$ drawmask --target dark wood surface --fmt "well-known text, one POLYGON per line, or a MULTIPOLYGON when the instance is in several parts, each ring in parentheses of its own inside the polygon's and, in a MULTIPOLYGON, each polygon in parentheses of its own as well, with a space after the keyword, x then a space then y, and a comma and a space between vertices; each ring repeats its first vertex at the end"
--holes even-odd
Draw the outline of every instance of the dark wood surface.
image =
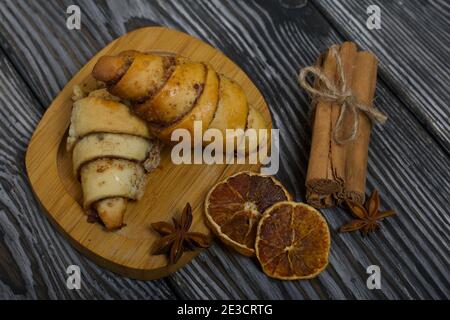
POLYGON ((448 89, 450 66, 448 61, 449 37, 448 29, 449 5, 447 1, 376 1, 382 11, 382 29, 369 31, 365 28, 367 1, 310 1, 303 7, 303 0, 263 1, 66 1, 0 0, 0 7, 0 272, 0 298, 136 298, 159 299, 192 298, 209 299, 226 298, 325 299, 441 299, 450 297, 449 247, 450 233, 448 204, 450 200, 448 89), (299 68, 313 63, 318 54, 333 43, 348 39, 357 41, 361 47, 374 51, 381 61, 375 104, 390 116, 387 125, 374 127, 370 148, 367 189, 379 188, 383 198, 382 207, 396 209, 398 216, 383 222, 383 232, 362 239, 358 234, 337 234, 336 229, 350 217, 340 209, 323 210, 332 234, 330 265, 318 278, 308 281, 283 282, 267 278, 253 260, 243 257, 216 243, 176 274, 158 281, 137 281, 124 278, 99 268, 74 250, 50 224, 32 194, 24 169, 24 154, 29 138, 46 108, 74 73, 102 47, 125 32, 147 25, 161 25, 178 29, 198 37, 216 47, 241 66, 256 84, 269 104, 276 127, 281 129, 281 167, 278 175, 299 202, 304 200, 304 185, 309 149, 308 96, 297 86, 296 77, 299 68), (66 8, 74 2, 82 9, 82 30, 70 31, 65 28, 66 8), (82 290, 67 290, 65 269, 71 264, 80 265, 82 273, 82 290), (382 272, 382 290, 369 290, 366 286, 366 266, 378 264, 382 272))
POLYGON ((449 151, 450 145, 450 125, 449 121, 450 113, 449 109, 450 93, 448 86, 450 82, 450 64, 448 60, 450 49, 450 34, 449 30, 450 6, 450 1, 382 1, 381 24, 381 29, 370 32, 362 32, 366 27, 366 9, 369 5, 378 3, 371 0, 351 1, 313 0, 317 7, 344 38, 358 42, 363 48, 369 48, 380 58, 381 66, 379 76, 390 88, 434 138, 449 151))

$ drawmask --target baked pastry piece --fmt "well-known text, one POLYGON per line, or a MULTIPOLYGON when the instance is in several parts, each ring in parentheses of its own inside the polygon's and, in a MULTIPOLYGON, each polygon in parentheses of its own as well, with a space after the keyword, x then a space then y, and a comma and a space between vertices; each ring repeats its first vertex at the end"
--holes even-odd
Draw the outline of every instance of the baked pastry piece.
MULTIPOLYGON (((194 121, 201 121, 203 130, 214 128, 224 133, 226 129, 246 129, 249 122, 249 107, 246 95, 240 86, 230 79, 217 73, 211 66, 182 57, 171 57, 133 51, 121 53, 115 56, 103 56, 97 62, 93 70, 92 74, 95 79, 105 84, 110 93, 129 101, 133 112, 148 122, 150 131, 158 138, 167 143, 173 143, 170 138, 173 131, 179 128, 187 129, 192 133, 194 129, 194 121)), ((267 124, 259 122, 259 127, 267 129, 267 124)), ((260 115, 255 117, 260 120, 265 118, 260 115)), ((254 113, 258 113, 257 109, 252 109, 254 113)))
POLYGON ((122 226, 128 200, 137 200, 142 197, 147 179, 146 174, 159 164, 160 143, 152 137, 145 122, 130 112, 129 108, 115 97, 110 94, 104 89, 91 92, 88 96, 84 97, 78 93, 78 99, 73 105, 69 135, 67 141, 67 150, 72 153, 74 175, 80 180, 83 193, 83 207, 88 211, 95 211, 107 229, 116 229, 122 226))

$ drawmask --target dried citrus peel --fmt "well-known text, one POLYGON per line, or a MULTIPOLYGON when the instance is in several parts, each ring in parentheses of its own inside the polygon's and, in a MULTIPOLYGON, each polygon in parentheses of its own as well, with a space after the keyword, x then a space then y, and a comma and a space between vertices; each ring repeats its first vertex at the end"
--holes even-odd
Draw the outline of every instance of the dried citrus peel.
POLYGON ((206 221, 213 232, 227 245, 233 248, 243 255, 251 256, 254 255, 254 243, 256 236, 256 231, 258 223, 265 209, 277 202, 292 199, 290 194, 286 190, 279 181, 272 177, 250 172, 241 172, 215 185, 208 194, 205 201, 205 209, 206 221))
POLYGON ((328 258, 330 246, 330 236, 328 227, 326 221, 318 211, 306 204, 284 201, 275 204, 266 210, 258 225, 256 240, 255 245, 256 255, 261 264, 263 270, 268 276, 283 280, 309 279, 316 276, 325 269, 328 263, 328 258))

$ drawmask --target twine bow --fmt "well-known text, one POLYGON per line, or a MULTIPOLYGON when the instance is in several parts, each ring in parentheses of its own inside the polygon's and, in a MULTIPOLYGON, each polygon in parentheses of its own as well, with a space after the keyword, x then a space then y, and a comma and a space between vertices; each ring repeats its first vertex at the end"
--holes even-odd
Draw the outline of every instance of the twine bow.
POLYGON ((320 68, 313 66, 306 67, 300 70, 298 79, 300 84, 310 95, 314 101, 323 101, 336 103, 341 106, 341 111, 338 117, 333 133, 333 139, 338 144, 345 144, 355 139, 357 135, 359 124, 359 112, 364 112, 372 122, 383 123, 387 120, 387 116, 372 106, 358 103, 357 99, 349 87, 348 89, 345 77, 341 58, 335 46, 330 47, 336 61, 338 80, 337 78, 336 84, 327 77, 320 68), (341 138, 344 129, 343 124, 344 117, 347 112, 352 112, 354 120, 352 126, 352 130, 348 136, 341 138), (317 89, 311 86, 306 79, 309 73, 314 75, 318 83, 317 89))

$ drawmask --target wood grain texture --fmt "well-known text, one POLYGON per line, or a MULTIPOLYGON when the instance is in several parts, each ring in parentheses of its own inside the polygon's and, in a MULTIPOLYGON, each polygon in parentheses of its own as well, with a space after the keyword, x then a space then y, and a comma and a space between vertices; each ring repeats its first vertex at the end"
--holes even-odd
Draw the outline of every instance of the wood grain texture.
POLYGON ((450 113, 448 105, 450 98, 450 92, 448 88, 450 81, 450 64, 448 60, 450 49, 450 32, 449 34, 450 5, 448 1, 442 0, 385 1, 359 0, 342 1, 330 0, 313 0, 312 2, 324 13, 341 35, 348 39, 356 41, 364 48, 368 48, 376 54, 380 60, 379 77, 388 84, 405 105, 427 129, 438 142, 445 148, 447 153, 450 151, 450 113), (381 11, 381 29, 367 30, 366 21, 369 16, 366 12, 367 8, 374 4, 378 5, 381 11))
MULTIPOLYGON (((264 95, 271 109, 275 127, 281 128, 281 167, 278 176, 299 201, 304 199, 304 184, 309 148, 310 134, 307 97, 294 80, 299 67, 312 64, 319 53, 333 43, 344 40, 310 3, 303 7, 282 7, 275 1, 170 1, 76 1, 83 10, 82 31, 69 31, 64 28, 65 8, 73 1, 41 2, 39 6, 33 1, 4 1, 0 9, 0 34, 2 47, 41 104, 47 105, 78 69, 109 41, 129 30, 148 25, 162 25, 179 29, 202 39, 221 50, 246 72, 264 95)), ((166 280, 179 298, 208 298, 343 299, 450 298, 448 245, 450 232, 448 212, 450 181, 448 170, 450 163, 448 156, 436 141, 434 133, 417 121, 406 105, 401 92, 396 96, 395 87, 390 87, 389 74, 386 70, 377 88, 376 105, 390 116, 388 124, 374 129, 370 148, 367 189, 379 188, 383 197, 382 207, 396 209, 398 217, 384 221, 382 233, 363 239, 357 234, 338 234, 334 231, 350 217, 339 209, 323 210, 331 228, 332 246, 329 266, 318 278, 311 281, 282 282, 267 278, 254 261, 236 254, 218 243, 200 255, 185 267, 166 280), (382 269, 382 290, 367 290, 366 285, 366 266, 377 263, 382 269)), ((97 276, 96 288, 104 288, 116 297, 131 297, 120 291, 124 287, 138 296, 154 282, 139 282, 113 277, 97 276), (108 285, 109 278, 119 285, 108 285)), ((50 278, 55 284, 49 289, 54 296, 68 294, 64 284, 54 280, 53 274, 50 278)), ((20 209, 22 215, 43 215, 36 206, 31 205, 20 209)), ((56 252, 62 257, 77 254, 62 242, 56 252)), ((42 247, 53 245, 53 241, 38 233, 37 237, 42 247)), ((98 292, 88 286, 82 296, 96 297, 98 292)), ((36 277, 42 277, 42 271, 30 272, 36 277)), ((18 279, 17 272, 4 279, 18 279)), ((24 191, 20 196, 30 200, 30 195, 24 191)), ((392 44, 384 43, 379 45, 386 50, 392 44)), ((1 128, 13 125, 6 119, 1 128)), ((101 270, 93 267, 91 272, 103 274, 101 270)), ((44 235, 55 232, 48 226, 44 235)), ((30 238, 18 232, 17 237, 30 238)), ((16 112, 13 105, 6 110, 16 112)), ((387 55, 380 60, 393 58, 387 55)))
POLYGON ((112 56, 128 50, 137 50, 143 52, 161 52, 186 57, 192 60, 207 63, 217 72, 236 82, 245 93, 249 104, 261 113, 268 128, 272 127, 269 109, 259 91, 240 68, 217 50, 196 38, 172 29, 157 27, 146 27, 132 31, 111 42, 88 62, 81 69, 68 83, 48 108, 35 130, 28 147, 25 161, 28 176, 34 192, 54 224, 71 242, 77 249, 102 266, 119 274, 132 278, 145 280, 162 278, 182 267, 196 255, 196 251, 188 252, 182 256, 177 264, 171 265, 165 255, 152 256, 150 252, 160 236, 151 230, 151 224, 160 221, 172 222, 172 218, 179 216, 186 204, 191 203, 193 218, 191 230, 210 236, 210 232, 205 223, 203 212, 203 205, 207 192, 216 184, 229 176, 241 171, 259 171, 260 164, 226 164, 218 165, 198 164, 194 165, 174 164, 171 159, 170 147, 162 148, 160 167, 148 174, 148 181, 143 198, 129 203, 124 222, 127 226, 113 232, 106 230, 99 224, 88 223, 83 208, 83 193, 78 180, 74 177, 71 154, 66 151, 66 135, 72 114, 73 94, 73 87, 94 82, 91 74, 93 68, 101 56, 112 56))

